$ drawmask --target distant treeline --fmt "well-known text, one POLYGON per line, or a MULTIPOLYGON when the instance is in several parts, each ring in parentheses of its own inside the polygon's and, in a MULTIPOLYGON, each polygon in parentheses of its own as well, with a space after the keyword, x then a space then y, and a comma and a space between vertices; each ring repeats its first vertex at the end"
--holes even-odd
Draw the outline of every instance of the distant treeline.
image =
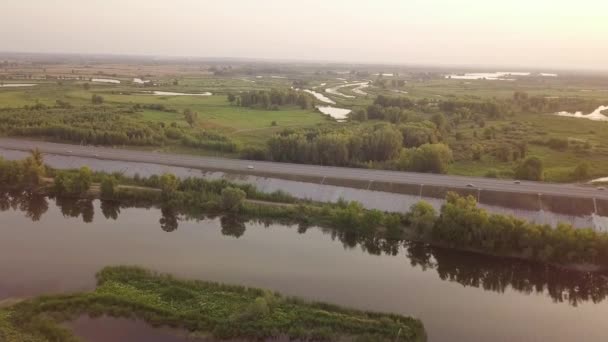
POLYGON ((314 99, 310 94, 292 89, 280 90, 276 89, 270 90, 256 90, 240 93, 237 95, 229 94, 228 97, 229 102, 234 103, 239 106, 246 107, 268 109, 277 110, 282 106, 288 105, 297 106, 303 109, 308 109, 313 107, 314 99))
POLYGON ((268 142, 268 147, 266 151, 260 151, 253 149, 244 149, 244 158, 267 159, 274 161, 339 166, 350 166, 406 170, 413 170, 423 172, 445 172, 451 160, 451 152, 447 146, 437 143, 439 139, 437 130, 432 122, 418 122, 399 126, 387 124, 348 126, 341 128, 325 128, 302 130, 286 130, 270 138, 268 142))
POLYGON ((461 120, 471 119, 477 122, 486 119, 498 119, 516 113, 528 113, 541 114, 554 113, 560 111, 568 111, 573 112, 578 111, 591 112, 603 103, 595 99, 572 97, 561 97, 531 96, 524 92, 516 91, 512 98, 502 99, 467 99, 463 98, 453 99, 423 99, 413 100, 406 96, 392 96, 378 95, 373 104, 365 108, 354 111, 350 118, 358 121, 373 120, 382 120, 397 123, 406 121, 417 114, 426 113, 441 113, 451 120, 461 120))
MULTIPOLYGON (((227 152, 233 152, 238 149, 237 145, 228 138, 218 133, 196 131, 173 123, 142 121, 138 110, 149 109, 177 113, 176 110, 168 108, 163 105, 135 105, 131 108, 116 108, 101 106, 93 106, 73 107, 60 103, 54 107, 41 106, 37 107, 0 109, 0 133, 13 136, 44 137, 82 144, 103 145, 160 146, 171 143, 177 143, 187 146, 227 152)), ((184 111, 187 120, 192 126, 197 118, 192 111, 184 111)))

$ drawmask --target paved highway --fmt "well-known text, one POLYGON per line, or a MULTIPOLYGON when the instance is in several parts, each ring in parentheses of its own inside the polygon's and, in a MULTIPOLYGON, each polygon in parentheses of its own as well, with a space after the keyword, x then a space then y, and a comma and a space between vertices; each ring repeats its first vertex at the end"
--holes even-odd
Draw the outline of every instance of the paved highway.
POLYGON ((122 161, 149 163, 212 170, 234 171, 243 174, 254 174, 258 173, 282 175, 294 175, 338 178, 348 180, 380 181, 406 184, 442 186, 467 188, 471 184, 475 189, 522 193, 544 194, 551 195, 608 199, 608 190, 603 191, 593 187, 570 184, 561 184, 523 181, 519 184, 509 180, 500 180, 496 179, 390 171, 322 166, 244 160, 160 153, 102 147, 84 146, 5 138, 0 138, 0 148, 12 150, 29 151, 36 147, 44 153, 122 161))

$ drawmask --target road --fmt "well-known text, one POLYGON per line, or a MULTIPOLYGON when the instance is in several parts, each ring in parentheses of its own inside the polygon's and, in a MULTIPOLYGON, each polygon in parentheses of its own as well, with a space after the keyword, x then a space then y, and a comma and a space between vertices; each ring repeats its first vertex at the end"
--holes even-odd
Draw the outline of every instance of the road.
POLYGON ((38 147, 43 153, 122 161, 138 162, 212 170, 233 171, 241 174, 290 175, 324 177, 330 177, 349 180, 379 181, 405 184, 426 185, 467 188, 471 186, 476 189, 518 193, 540 194, 589 198, 608 199, 608 190, 603 191, 593 187, 570 184, 562 184, 526 181, 516 184, 512 181, 487 178, 456 176, 351 168, 254 161, 211 157, 207 157, 150 152, 102 147, 85 146, 5 138, 0 138, 0 148, 12 150, 28 151, 38 147))

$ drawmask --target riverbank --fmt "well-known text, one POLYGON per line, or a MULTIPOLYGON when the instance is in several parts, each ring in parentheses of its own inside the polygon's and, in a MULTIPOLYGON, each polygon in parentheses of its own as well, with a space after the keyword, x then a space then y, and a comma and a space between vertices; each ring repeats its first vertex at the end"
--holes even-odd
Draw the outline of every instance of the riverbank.
POLYGON ((76 341, 75 337, 59 323, 74 319, 84 314, 95 316, 106 315, 117 317, 136 317, 156 326, 166 326, 185 329, 194 334, 207 335, 222 339, 234 338, 265 339, 287 335, 290 339, 336 341, 340 340, 369 341, 426 341, 426 335, 422 323, 415 319, 392 314, 385 314, 348 309, 324 303, 309 303, 296 298, 285 297, 267 290, 200 281, 178 280, 169 275, 156 273, 137 267, 106 267, 96 275, 98 287, 92 292, 67 295, 45 296, 27 300, 0 309, 0 337, 9 342, 37 341, 69 342, 76 341))
POLYGON ((590 269, 589 265, 597 266, 596 271, 608 266, 608 233, 597 232, 592 229, 576 229, 570 225, 561 223, 554 227, 527 222, 508 215, 492 214, 477 206, 477 200, 472 196, 462 197, 454 193, 448 193, 439 213, 431 204, 421 201, 412 206, 407 214, 364 209, 358 202, 319 203, 299 200, 283 192, 264 193, 247 184, 236 184, 223 180, 211 181, 199 178, 180 179, 174 175, 168 173, 158 176, 129 178, 119 174, 94 173, 86 167, 70 171, 55 170, 44 166, 40 152, 34 151, 32 156, 22 161, 3 162, 0 166, 0 174, 4 183, 16 186, 34 187, 51 196, 79 198, 97 196, 101 199, 125 203, 155 205, 160 206, 167 218, 164 229, 170 229, 177 224, 176 215, 181 214, 196 217, 210 213, 226 215, 231 221, 250 218, 281 221, 304 226, 317 226, 330 228, 345 234, 399 241, 409 239, 440 246, 498 256, 518 258, 568 267, 590 269), (250 202, 250 200, 292 204, 288 205, 272 205, 250 202))

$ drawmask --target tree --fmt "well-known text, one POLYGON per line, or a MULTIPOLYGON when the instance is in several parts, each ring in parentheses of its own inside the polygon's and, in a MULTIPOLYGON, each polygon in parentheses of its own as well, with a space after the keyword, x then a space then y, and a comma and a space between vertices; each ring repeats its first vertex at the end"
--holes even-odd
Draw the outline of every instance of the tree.
POLYGON ((69 181, 66 174, 62 172, 59 173, 54 176, 54 186, 53 184, 54 192, 57 193, 58 195, 62 195, 68 192, 69 181))
POLYGON ((445 131, 448 123, 446 117, 441 113, 435 113, 431 118, 431 120, 440 131, 445 131))
POLYGON ((236 101, 236 96, 232 93, 228 93, 227 98, 231 105, 232 104, 236 101))
POLYGON ((27 158, 21 163, 22 167, 22 182, 27 185, 37 185, 41 183, 43 177, 45 176, 46 170, 43 159, 42 154, 37 148, 31 151, 31 155, 27 158))
POLYGON ((101 96, 96 94, 93 94, 91 98, 91 100, 92 104, 96 105, 100 104, 103 104, 104 100, 105 99, 101 96))
POLYGON ((473 144, 472 149, 472 160, 476 160, 477 161, 481 160, 481 157, 483 153, 483 148, 481 145, 477 144, 473 144))
POLYGON ((495 155, 498 160, 502 162, 508 162, 512 156, 512 152, 510 146, 503 144, 498 147, 495 152, 495 155))
POLYGON ((437 220, 437 215, 436 211, 431 204, 425 201, 420 201, 412 206, 409 213, 409 218, 410 224, 419 239, 426 240, 431 238, 432 230, 437 220))
POLYGON ((86 166, 82 166, 79 170, 77 175, 72 181, 70 192, 74 194, 80 194, 84 193, 89 190, 92 182, 92 173, 91 169, 86 166))
POLYGON ((190 109, 185 109, 183 113, 186 121, 191 127, 195 127, 194 126, 198 119, 198 113, 193 111, 190 109))
POLYGON ((528 180, 539 181, 543 180, 544 173, 544 169, 542 161, 537 157, 528 157, 515 168, 515 176, 517 179, 528 180))
POLYGON ((231 187, 225 187, 221 192, 220 205, 222 209, 226 211, 230 211, 234 212, 239 210, 243 202, 246 197, 246 193, 242 190, 237 188, 231 187))
POLYGON ((160 187, 162 192, 162 196, 164 200, 168 200, 173 197, 174 193, 177 191, 179 184, 179 179, 174 175, 170 173, 164 173, 160 178, 159 183, 160 181, 160 187))
POLYGON ((575 180, 584 180, 590 177, 590 164, 587 162, 583 162, 578 164, 574 170, 573 169, 572 178, 575 180))
POLYGON ((405 150, 405 156, 401 157, 406 159, 405 161, 405 165, 400 165, 407 170, 419 172, 446 173, 448 166, 452 161, 453 157, 451 149, 446 144, 425 144, 417 148, 405 150))
POLYGON ((446 203, 442 206, 440 216, 433 230, 433 239, 446 243, 451 246, 473 248, 479 247, 483 240, 484 231, 487 231, 489 219, 487 212, 483 209, 477 207, 477 203, 474 197, 470 196, 462 197, 453 192, 449 192, 446 197, 446 203))
POLYGON ((101 196, 104 198, 113 198, 115 193, 118 182, 115 177, 105 175, 107 176, 104 176, 101 182, 101 196))

